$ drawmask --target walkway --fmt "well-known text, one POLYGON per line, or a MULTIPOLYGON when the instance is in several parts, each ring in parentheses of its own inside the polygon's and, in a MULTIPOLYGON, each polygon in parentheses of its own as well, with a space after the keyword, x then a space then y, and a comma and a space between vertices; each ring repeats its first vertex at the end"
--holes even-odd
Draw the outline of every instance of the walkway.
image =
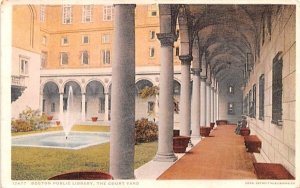
POLYGON ((230 125, 221 125, 211 132, 210 137, 205 138, 188 152, 173 165, 157 178, 160 180, 183 179, 256 179, 254 172, 253 162, 255 160, 252 154, 246 152, 244 144, 243 137, 235 134, 234 131, 236 126, 230 125))

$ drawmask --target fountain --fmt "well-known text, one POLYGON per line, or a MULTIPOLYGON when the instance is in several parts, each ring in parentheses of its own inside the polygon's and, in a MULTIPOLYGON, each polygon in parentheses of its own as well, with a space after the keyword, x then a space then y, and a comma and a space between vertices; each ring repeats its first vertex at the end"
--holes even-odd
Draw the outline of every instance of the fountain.
POLYGON ((68 138, 68 136, 75 122, 75 118, 73 118, 75 110, 74 107, 74 98, 72 86, 69 86, 69 89, 67 103, 67 109, 66 114, 64 114, 62 119, 63 119, 62 124, 65 135, 66 141, 68 138))

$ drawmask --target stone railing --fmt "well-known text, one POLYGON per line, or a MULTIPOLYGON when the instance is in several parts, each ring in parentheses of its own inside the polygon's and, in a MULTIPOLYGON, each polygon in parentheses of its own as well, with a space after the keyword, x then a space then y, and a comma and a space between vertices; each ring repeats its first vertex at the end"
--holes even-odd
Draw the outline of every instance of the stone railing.
POLYGON ((13 75, 11 77, 11 85, 13 86, 22 87, 26 87, 25 82, 25 76, 17 75, 19 76, 13 75))

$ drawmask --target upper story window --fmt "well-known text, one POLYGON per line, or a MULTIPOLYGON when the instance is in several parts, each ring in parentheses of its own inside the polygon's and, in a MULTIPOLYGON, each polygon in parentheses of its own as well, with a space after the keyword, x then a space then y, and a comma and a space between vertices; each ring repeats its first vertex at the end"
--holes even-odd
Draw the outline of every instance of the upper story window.
POLYGON ((93 6, 91 5, 83 5, 82 8, 82 22, 85 23, 92 22, 92 20, 93 6))
POLYGON ((111 59, 110 58, 110 50, 104 49, 106 50, 102 50, 101 53, 101 63, 104 64, 110 64, 111 59))
POLYGON ((111 21, 113 20, 114 10, 113 6, 104 6, 103 9, 103 21, 111 21))
POLYGON ((275 57, 273 60, 272 75, 272 123, 279 125, 282 125, 282 92, 283 88, 282 79, 282 66, 283 68, 282 52, 279 52, 275 57))
POLYGON ((158 6, 155 4, 151 4, 153 5, 148 5, 148 16, 153 17, 157 16, 158 14, 158 6))
POLYGON ((88 44, 89 42, 89 37, 87 35, 83 35, 85 36, 82 36, 82 44, 88 44))
POLYGON ((61 65, 65 65, 68 64, 68 53, 66 52, 61 52, 60 55, 60 63, 61 65))
POLYGON ((81 64, 89 64, 89 56, 87 51, 82 51, 81 54, 81 64))
POLYGON ((41 53, 41 69, 45 68, 47 64, 48 53, 44 51, 41 53))
POLYGON ((265 81, 264 74, 260 76, 259 81, 259 118, 260 120, 264 120, 264 85, 265 81))
POLYGON ((155 31, 151 30, 149 33, 149 36, 150 40, 154 40, 155 38, 155 33, 156 35, 155 31))
POLYGON ((20 70, 19 68, 20 72, 20 75, 28 75, 29 71, 29 59, 24 57, 20 57, 19 61, 20 63, 20 70))
POLYGON ((46 11, 46 6, 45 5, 41 5, 40 8, 40 22, 45 22, 46 14, 45 15, 46 11))
POLYGON ((110 35, 108 34, 103 34, 101 38, 101 41, 104 45, 106 43, 110 43, 110 35))
POLYGON ((61 45, 64 46, 69 44, 69 41, 67 36, 63 36, 62 38, 61 36, 61 45))
POLYGON ((234 109, 234 103, 233 102, 229 102, 228 105, 228 114, 231 115, 235 114, 234 109))
POLYGON ((47 37, 46 36, 42 36, 41 41, 42 44, 45 45, 47 44, 47 37))
POLYGON ((175 51, 175 55, 178 56, 180 55, 180 48, 178 47, 176 47, 175 51))
POLYGON ((153 58, 155 55, 155 48, 154 47, 150 47, 149 50, 149 57, 153 58))
POLYGON ((234 87, 231 85, 229 85, 228 88, 228 94, 234 94, 234 87))
POLYGON ((252 107, 252 117, 255 118, 256 118, 256 84, 254 84, 253 86, 253 90, 252 88, 253 92, 252 107))
POLYGON ((62 21, 63 24, 71 24, 72 22, 72 5, 63 5, 62 21))

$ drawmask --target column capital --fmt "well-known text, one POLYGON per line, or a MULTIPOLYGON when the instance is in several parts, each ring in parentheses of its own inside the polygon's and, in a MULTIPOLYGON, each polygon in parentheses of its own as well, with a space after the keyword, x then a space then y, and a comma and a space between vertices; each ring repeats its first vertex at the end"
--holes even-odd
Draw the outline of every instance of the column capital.
POLYGON ((201 76, 200 74, 200 78, 202 82, 203 80, 205 82, 207 78, 206 76, 201 76))
POLYGON ((181 64, 184 65, 191 65, 191 60, 192 62, 193 58, 191 55, 180 55, 179 58, 181 60, 181 64))
POLYGON ((171 33, 157 33, 157 37, 160 41, 162 47, 166 47, 169 46, 173 47, 174 43, 177 39, 177 36, 175 34, 171 33))
POLYGON ((109 92, 104 92, 104 95, 109 95, 109 92))
POLYGON ((193 75, 200 76, 200 74, 201 70, 198 68, 192 68, 191 70, 193 75))
POLYGON ((210 81, 209 81, 205 83, 207 84, 205 85, 210 86, 212 82, 210 81))
POLYGON ((80 94, 85 95, 87 94, 84 92, 80 94))

